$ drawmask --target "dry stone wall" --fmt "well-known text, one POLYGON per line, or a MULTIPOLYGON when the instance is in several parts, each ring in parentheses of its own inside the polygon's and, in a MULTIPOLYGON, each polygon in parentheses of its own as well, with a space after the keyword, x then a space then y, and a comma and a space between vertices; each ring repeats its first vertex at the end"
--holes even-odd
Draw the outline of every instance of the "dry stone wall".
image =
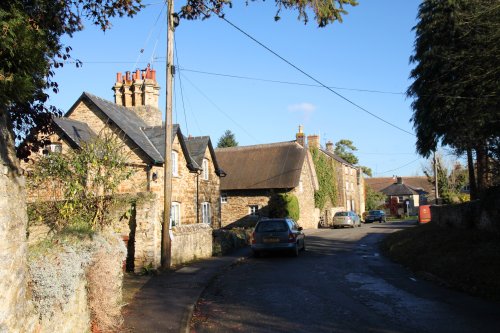
POLYGON ((172 251, 171 264, 175 266, 184 263, 203 258, 208 258, 212 256, 212 244, 213 240, 212 233, 212 229, 209 225, 202 223, 199 224, 183 225, 173 228, 172 233, 172 251))

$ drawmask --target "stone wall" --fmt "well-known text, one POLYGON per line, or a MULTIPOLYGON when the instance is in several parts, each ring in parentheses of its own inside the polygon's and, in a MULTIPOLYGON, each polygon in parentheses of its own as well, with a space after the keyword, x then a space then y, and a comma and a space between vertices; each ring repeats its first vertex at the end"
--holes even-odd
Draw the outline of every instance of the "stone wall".
POLYGON ((431 206, 431 216, 432 222, 444 227, 452 227, 466 229, 478 229, 496 233, 500 233, 500 196, 496 195, 491 197, 487 200, 479 200, 458 204, 449 205, 431 206))
POLYGON ((267 216, 268 202, 272 192, 268 190, 239 190, 237 191, 226 191, 227 199, 227 203, 221 203, 221 207, 222 227, 232 226, 239 227, 249 227, 254 226, 259 217, 250 215, 250 206, 257 205, 259 209, 259 215, 267 216))
POLYGON ((300 211, 300 217, 297 223, 305 229, 314 229, 318 227, 319 220, 315 218, 314 188, 313 181, 311 175, 311 171, 309 168, 309 164, 306 160, 303 165, 300 177, 300 183, 298 187, 294 188, 291 192, 298 198, 300 211))
POLYGON ((212 229, 209 225, 202 223, 197 224, 184 225, 173 227, 172 232, 172 252, 171 263, 173 266, 192 261, 197 259, 208 258, 212 256, 212 229))
POLYGON ((26 234, 27 218, 24 185, 24 178, 19 173, 19 168, 14 149, 12 133, 8 129, 6 112, 0 112, 0 242, 0 332, 20 332, 29 331, 29 323, 26 317, 28 311, 27 294, 27 247, 26 234))

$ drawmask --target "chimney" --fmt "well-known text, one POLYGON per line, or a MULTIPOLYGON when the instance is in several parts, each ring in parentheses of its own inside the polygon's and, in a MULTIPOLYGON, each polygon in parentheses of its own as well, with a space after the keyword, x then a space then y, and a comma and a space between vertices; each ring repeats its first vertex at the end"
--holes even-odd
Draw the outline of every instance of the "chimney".
POLYGON ((334 146, 332 142, 330 141, 329 140, 326 144, 326 150, 331 153, 334 153, 334 146))
POLYGON ((320 148, 320 139, 319 135, 310 135, 308 136, 307 137, 307 143, 309 148, 320 148))
POLYGON ((158 109, 160 87, 156 80, 156 71, 151 69, 149 64, 145 70, 136 69, 135 72, 127 71, 124 76, 122 73, 117 73, 115 85, 111 88, 114 92, 116 104, 128 107, 148 106, 153 107, 158 109))
POLYGON ((303 132, 303 126, 301 125, 299 125, 298 133, 296 133, 296 142, 302 146, 305 147, 305 136, 303 132))
POLYGON ((397 177, 397 184, 403 184, 403 178, 401 177, 397 177))

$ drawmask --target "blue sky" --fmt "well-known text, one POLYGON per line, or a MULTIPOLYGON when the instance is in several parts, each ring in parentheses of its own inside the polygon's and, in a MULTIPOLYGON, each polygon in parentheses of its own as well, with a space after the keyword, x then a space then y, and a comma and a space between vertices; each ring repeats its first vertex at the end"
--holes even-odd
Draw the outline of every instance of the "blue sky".
MULTIPOLYGON (((321 143, 343 139, 353 140, 361 164, 372 168, 375 176, 411 175, 422 174, 422 165, 427 162, 415 153, 415 137, 378 120, 324 88, 312 86, 316 83, 265 49, 219 18, 215 17, 204 21, 182 21, 176 31, 176 61, 180 67, 175 78, 174 121, 180 124, 184 135, 210 135, 215 144, 227 128, 233 131, 240 145, 248 145, 293 140, 299 125, 303 125, 305 134, 320 134, 321 143), (236 78, 212 74, 222 74, 256 79, 236 78)), ((419 0, 359 0, 359 6, 351 8, 343 23, 335 23, 324 28, 318 28, 313 20, 306 25, 297 20, 297 11, 283 11, 279 22, 273 20, 276 10, 273 1, 255 1, 246 6, 242 0, 233 0, 233 8, 226 9, 226 18, 234 24, 299 68, 358 105, 402 129, 412 133, 410 100, 403 94, 409 85, 409 58, 413 50, 414 34, 411 30, 416 23, 419 0), (378 93, 357 90, 372 90, 378 93)), ((157 79, 162 87, 160 109, 165 110, 165 62, 166 46, 165 7, 161 1, 149 0, 149 5, 134 18, 113 19, 113 27, 105 33, 88 23, 85 30, 63 41, 73 48, 73 57, 83 61, 82 69, 69 64, 56 72, 56 80, 60 86, 60 92, 52 97, 50 102, 66 112, 84 90, 109 100, 113 100, 112 88, 117 73, 146 67, 149 62, 157 71, 157 79)), ((176 0, 176 9, 180 8, 182 1, 176 0)))

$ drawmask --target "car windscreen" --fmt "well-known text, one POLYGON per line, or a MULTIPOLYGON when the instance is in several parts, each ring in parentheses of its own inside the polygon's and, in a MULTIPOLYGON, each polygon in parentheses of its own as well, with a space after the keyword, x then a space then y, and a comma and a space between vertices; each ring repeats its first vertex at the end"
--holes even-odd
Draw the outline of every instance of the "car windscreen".
POLYGON ((339 212, 335 213, 336 218, 338 216, 348 216, 348 212, 339 212))
POLYGON ((369 214, 372 215, 381 215, 382 214, 381 211, 370 211, 369 214))
POLYGON ((265 221, 267 222, 263 222, 259 223, 256 229, 257 232, 283 232, 288 231, 288 227, 285 221, 265 221))

